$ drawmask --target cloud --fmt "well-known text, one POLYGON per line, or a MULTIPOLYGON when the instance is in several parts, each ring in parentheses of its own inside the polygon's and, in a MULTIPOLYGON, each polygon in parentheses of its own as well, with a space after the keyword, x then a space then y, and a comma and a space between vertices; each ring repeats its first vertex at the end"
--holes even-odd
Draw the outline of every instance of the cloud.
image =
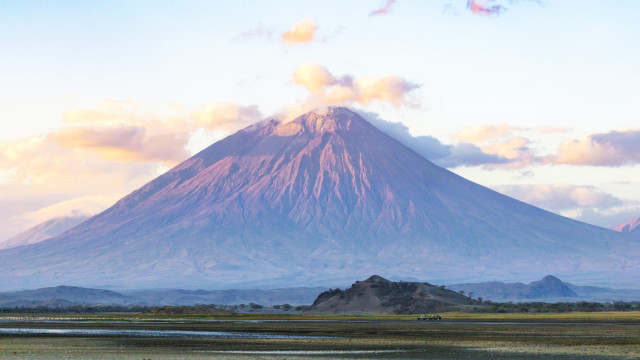
POLYGON ((558 148, 558 155, 549 159, 556 164, 586 165, 599 166, 610 166, 615 167, 640 163, 640 130, 634 129, 622 131, 612 131, 607 133, 593 134, 584 137, 578 140, 569 140, 562 142, 558 148))
POLYGON ((220 130, 235 131, 261 120, 263 116, 256 105, 244 106, 234 102, 212 102, 204 104, 198 109, 192 112, 190 116, 193 121, 192 129, 202 128, 210 130, 220 130))
POLYGON ((533 185, 508 185, 495 188, 495 190, 524 202, 555 212, 580 208, 586 208, 602 210, 610 209, 625 204, 623 200, 602 191, 592 186, 577 186, 565 184, 537 184, 533 185))
POLYGON ((477 145, 485 153, 496 155, 509 160, 506 164, 498 165, 502 167, 520 168, 537 164, 548 163, 548 156, 537 156, 531 148, 531 141, 527 137, 533 135, 537 137, 541 135, 547 135, 553 133, 560 133, 569 131, 569 129, 549 126, 543 126, 532 128, 528 128, 512 126, 503 123, 495 125, 477 125, 464 128, 453 134, 452 138, 477 145))
POLYGON ((33 214, 39 210, 67 200, 89 196, 106 196, 130 192, 158 174, 158 164, 154 162, 125 162, 108 160, 98 154, 80 149, 62 147, 46 135, 41 135, 0 143, 0 170, 11 173, 0 185, 0 197, 2 201, 0 208, 0 238, 8 238, 46 218, 35 218, 33 214))
POLYGON ((453 145, 447 145, 442 143, 437 139, 431 136, 412 136, 407 126, 401 123, 390 122, 379 118, 377 114, 363 111, 359 111, 367 120, 383 132, 402 143, 424 157, 441 166, 451 168, 461 166, 474 166, 492 164, 500 164, 507 163, 508 159, 498 156, 486 153, 476 146, 469 143, 461 143, 453 145))
POLYGON ((318 27, 311 19, 305 19, 300 22, 295 24, 291 29, 282 34, 282 39, 285 43, 292 44, 308 43, 313 41, 315 33, 318 27))
POLYGON ((92 108, 71 108, 64 115, 65 126, 48 134, 46 138, 61 146, 73 149, 80 149, 100 154, 104 159, 133 162, 161 162, 169 164, 175 164, 187 158, 189 154, 185 148, 191 132, 190 121, 184 108, 176 104, 170 104, 158 107, 157 111, 151 111, 147 108, 143 108, 133 100, 103 100, 92 108))
POLYGON ((533 185, 510 185, 495 187, 494 190, 535 206, 581 221, 595 225, 609 228, 639 216, 640 212, 640 201, 619 198, 603 191, 593 186, 584 186, 564 184, 537 184, 533 185))
POLYGON ((505 6, 499 5, 489 5, 495 1, 493 0, 467 0, 467 9, 471 11, 471 12, 475 14, 488 15, 492 15, 494 14, 499 15, 500 12, 506 10, 505 6))
POLYGON ((319 65, 307 62, 305 62, 298 66, 293 75, 293 81, 298 84, 303 86, 312 93, 321 93, 327 88, 338 83, 338 80, 327 70, 323 67, 319 65))
POLYGON ((369 16, 382 15, 390 13, 392 5, 397 1, 395 0, 386 0, 386 1, 385 5, 378 9, 370 13, 369 16))
POLYGON ((247 30, 235 36, 231 41, 242 41, 254 38, 263 38, 270 42, 274 41, 273 40, 273 30, 263 25, 260 25, 254 29, 247 30))
POLYGON ((504 124, 492 125, 480 125, 467 127, 457 132, 453 136, 453 138, 464 141, 475 143, 483 142, 490 139, 505 137, 511 135, 514 129, 518 129, 520 128, 515 128, 503 123, 504 124))
POLYGON ((206 103, 191 112, 179 104, 169 104, 160 106, 154 111, 142 107, 134 101, 126 100, 103 100, 93 108, 86 109, 78 108, 69 109, 64 116, 66 126, 48 134, 47 138, 63 147, 83 150, 100 154, 104 159, 133 162, 160 162, 170 165, 174 165, 188 158, 190 154, 188 150, 190 137, 199 129, 223 131, 235 131, 263 118, 256 106, 243 106, 234 102, 216 102, 206 103))
POLYGON ((75 217, 82 216, 92 216, 99 213, 115 203, 127 193, 114 193, 106 195, 92 195, 84 196, 63 201, 22 214, 21 217, 27 219, 36 224, 44 222, 54 218, 71 216, 75 217))
POLYGON ((570 131, 572 129, 568 128, 557 127, 555 126, 544 125, 542 126, 536 127, 535 129, 538 133, 545 134, 562 133, 566 133, 570 131))
POLYGON ((92 107, 86 108, 71 108, 64 115, 64 126, 51 132, 12 141, 0 141, 0 197, 3 201, 0 210, 0 239, 9 237, 50 217, 62 216, 69 212, 95 213, 107 206, 108 202, 134 190, 175 164, 188 158, 192 149, 196 151, 211 143, 211 138, 217 138, 248 125, 262 118, 257 106, 244 106, 231 102, 211 102, 191 110, 177 104, 167 104, 160 106, 143 106, 131 100, 104 100, 92 107), (198 134, 198 144, 191 144, 193 135, 198 134), (55 214, 58 210, 64 214, 55 214))
POLYGON ((531 165, 541 163, 543 159, 535 155, 528 145, 530 144, 530 140, 523 137, 512 137, 502 141, 494 141, 486 145, 480 146, 483 152, 508 159, 508 161, 505 165, 512 168, 520 168, 531 165))
POLYGON ((452 135, 452 138, 463 141, 468 141, 476 144, 485 142, 489 140, 512 137, 516 133, 520 133, 525 132, 541 134, 565 133, 570 131, 570 129, 546 125, 540 126, 533 128, 526 128, 508 125, 508 124, 503 123, 501 124, 490 124, 469 126, 458 131, 452 135))
POLYGON ((146 128, 135 126, 128 127, 100 128, 75 127, 63 128, 49 134, 48 138, 67 148, 82 149, 97 152, 106 159, 111 160, 140 162, 145 161, 156 161, 175 164, 188 158, 189 154, 185 148, 190 135, 186 132, 172 133, 166 133, 155 135, 148 134, 146 128))
POLYGON ((600 211, 592 209, 583 209, 578 215, 574 217, 577 220, 596 225, 609 228, 622 224, 630 220, 640 216, 640 206, 637 204, 629 204, 629 205, 604 211, 600 211))
POLYGON ((372 77, 364 77, 356 80, 355 85, 359 92, 360 102, 365 104, 375 100, 382 101, 386 101, 393 104, 395 106, 402 106, 406 101, 405 95, 418 87, 418 86, 394 75, 386 75, 388 76, 372 77))
POLYGON ((312 95, 305 106, 298 107, 304 111, 319 107, 338 104, 346 105, 350 103, 367 104, 375 101, 389 103, 397 107, 412 103, 408 95, 419 86, 395 75, 375 76, 364 77, 355 79, 350 75, 336 77, 325 68, 319 65, 311 63, 302 63, 295 71, 292 78, 293 82, 306 88, 312 95))

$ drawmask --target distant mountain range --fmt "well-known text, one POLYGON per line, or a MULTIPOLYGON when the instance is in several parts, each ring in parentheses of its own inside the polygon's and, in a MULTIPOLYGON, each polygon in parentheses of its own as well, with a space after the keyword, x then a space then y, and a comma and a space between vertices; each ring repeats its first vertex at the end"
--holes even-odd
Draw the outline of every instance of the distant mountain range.
POLYGON ((76 217, 61 217, 52 219, 37 225, 7 240, 0 242, 0 250, 37 243, 55 236, 59 235, 83 222, 89 218, 89 216, 78 216, 76 217))
POLYGON ((399 313, 427 312, 476 304, 479 296, 484 300, 524 302, 536 301, 557 302, 598 301, 602 302, 640 300, 640 289, 617 289, 589 286, 577 286, 563 282, 552 275, 529 284, 493 282, 438 286, 423 282, 411 281, 390 281, 378 276, 373 276, 364 281, 358 281, 350 287, 344 290, 318 287, 269 289, 190 290, 178 289, 154 290, 142 290, 119 292, 109 290, 64 286, 0 293, 0 307, 35 307, 39 306, 66 307, 79 304, 90 305, 145 305, 152 306, 214 304, 221 305, 233 305, 254 303, 264 305, 308 305, 314 303, 311 312, 320 313, 370 313, 374 312, 399 313))
POLYGON ((570 302, 581 301, 597 301, 601 302, 614 301, 623 301, 640 300, 640 289, 614 289, 605 287, 587 286, 578 286, 564 282, 552 275, 547 275, 542 280, 532 282, 528 284, 520 283, 491 282, 477 283, 456 284, 446 286, 450 289, 464 293, 475 298, 481 297, 485 300, 499 301, 514 301, 518 302, 537 301, 555 302, 560 301, 566 301, 570 302))
POLYGON ((263 305, 271 305, 288 304, 292 305, 311 304, 318 294, 327 289, 322 287, 312 288, 263 289, 225 290, 184 290, 180 289, 160 290, 141 290, 123 293, 108 290, 85 288, 69 286, 58 286, 31 290, 0 293, 0 307, 34 307, 38 306, 63 307, 80 304, 87 305, 146 305, 153 306, 176 305, 221 304, 230 305, 255 303, 263 305))
POLYGON ((268 120, 242 130, 214 144, 117 202, 114 206, 58 236, 37 243, 0 251, 0 290, 46 287, 62 283, 86 287, 129 289, 150 288, 224 289, 283 288, 295 286, 327 286, 350 283, 371 274, 428 279, 443 283, 532 278, 541 272, 552 273, 577 283, 635 284, 640 276, 640 238, 575 221, 518 201, 471 182, 434 164, 370 124, 359 115, 343 107, 307 113, 289 122, 268 120))

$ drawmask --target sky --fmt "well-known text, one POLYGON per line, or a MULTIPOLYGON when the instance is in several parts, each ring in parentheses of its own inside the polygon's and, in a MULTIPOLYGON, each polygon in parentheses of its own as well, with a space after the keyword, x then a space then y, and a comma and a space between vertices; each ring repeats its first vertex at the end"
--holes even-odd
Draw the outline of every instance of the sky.
POLYGON ((640 216, 640 48, 636 45, 640 27, 640 2, 634 0, 602 1, 498 0, 212 1, 0 1, 0 205, 0 241, 53 217, 99 213, 121 198, 217 140, 255 122, 268 118, 291 119, 305 112, 330 105, 349 106, 372 123, 432 161, 464 177, 512 197, 578 220, 606 227, 640 216))

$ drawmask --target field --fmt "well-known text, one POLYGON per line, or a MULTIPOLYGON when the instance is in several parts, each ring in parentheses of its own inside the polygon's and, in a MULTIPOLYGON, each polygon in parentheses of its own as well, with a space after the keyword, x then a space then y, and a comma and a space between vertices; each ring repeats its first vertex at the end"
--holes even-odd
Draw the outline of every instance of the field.
POLYGON ((272 359, 314 359, 321 358, 372 359, 636 359, 640 358, 640 312, 609 312, 604 313, 530 314, 486 314, 444 313, 442 321, 416 321, 414 316, 381 315, 377 316, 313 316, 239 315, 212 318, 201 316, 155 318, 130 314, 59 316, 6 316, 0 320, 0 358, 5 359, 272 359))

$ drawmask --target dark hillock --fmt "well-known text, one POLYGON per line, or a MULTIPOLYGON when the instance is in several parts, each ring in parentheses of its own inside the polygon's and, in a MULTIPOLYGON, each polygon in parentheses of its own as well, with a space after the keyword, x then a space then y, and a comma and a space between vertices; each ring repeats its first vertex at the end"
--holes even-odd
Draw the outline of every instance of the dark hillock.
POLYGON ((412 314, 443 311, 449 308, 454 308, 467 305, 478 305, 478 302, 470 298, 444 288, 421 282, 393 282, 376 275, 364 281, 358 281, 346 290, 333 289, 320 293, 307 313, 346 313, 355 314, 378 313, 412 314))

